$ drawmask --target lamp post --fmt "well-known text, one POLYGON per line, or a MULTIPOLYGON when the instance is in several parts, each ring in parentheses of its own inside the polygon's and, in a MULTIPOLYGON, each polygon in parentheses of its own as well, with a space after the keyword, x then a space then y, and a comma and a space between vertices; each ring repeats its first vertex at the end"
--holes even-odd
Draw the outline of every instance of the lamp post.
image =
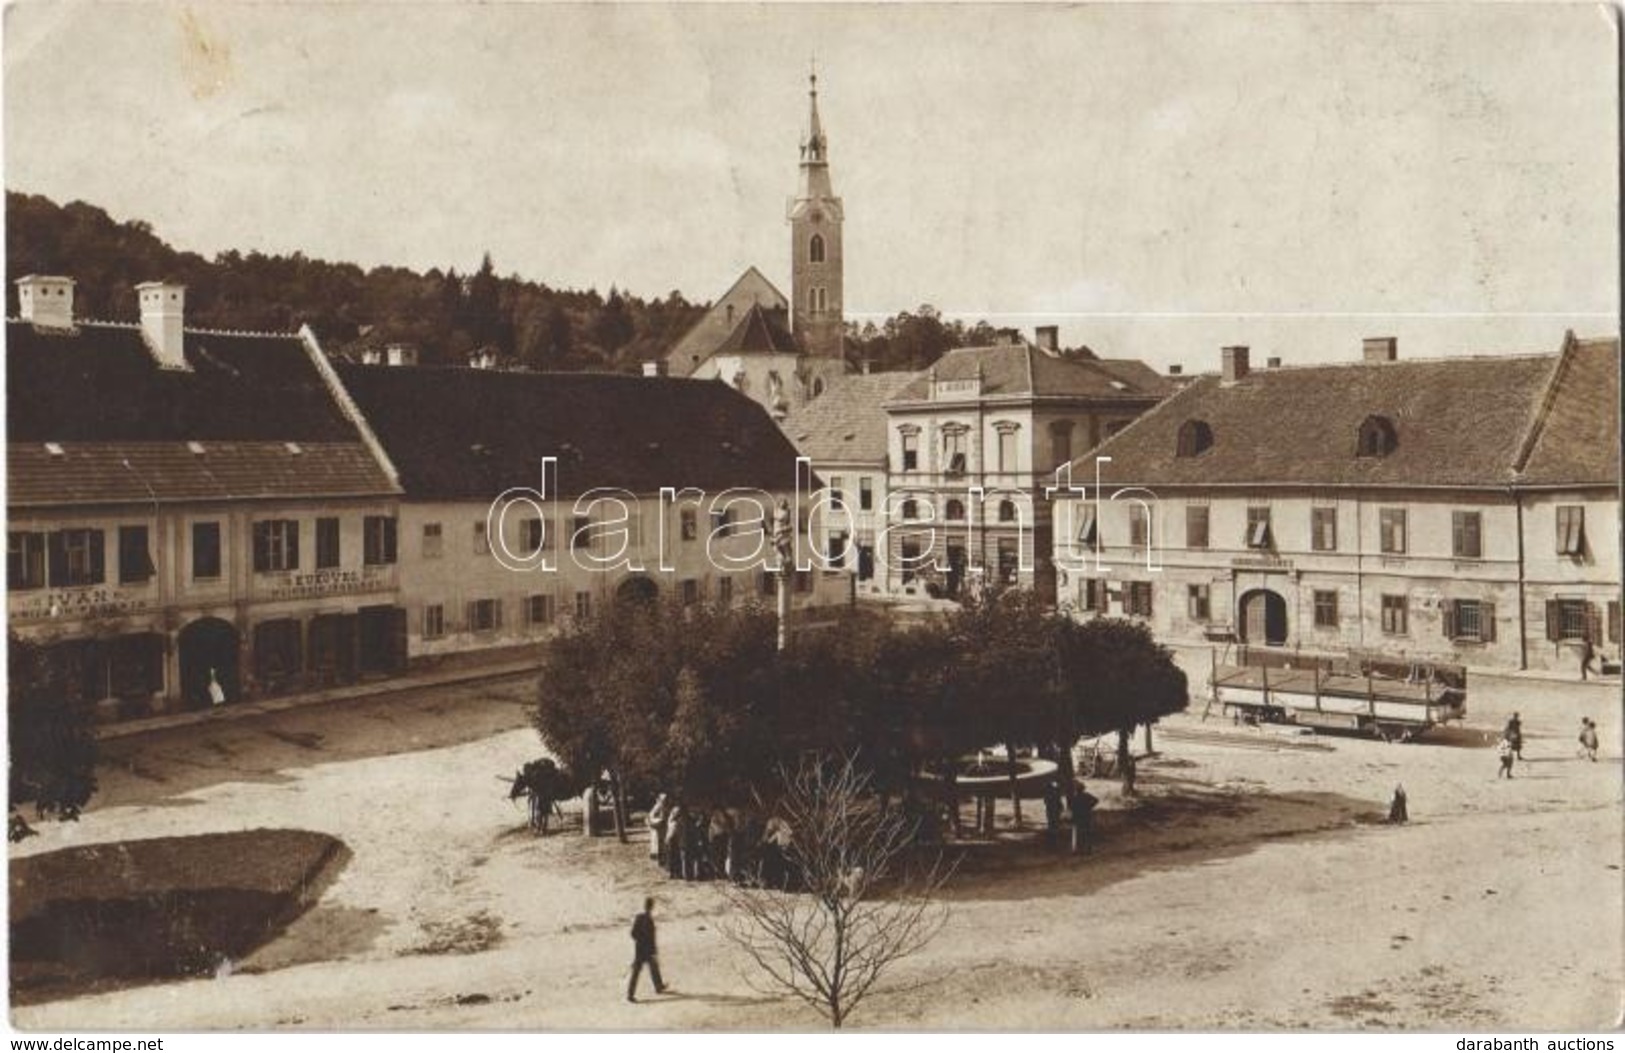
POLYGON ((777 650, 782 653, 787 647, 790 606, 790 577, 793 572, 794 541, 791 526, 791 514, 787 500, 782 499, 774 514, 772 540, 779 557, 779 565, 777 577, 777 650))

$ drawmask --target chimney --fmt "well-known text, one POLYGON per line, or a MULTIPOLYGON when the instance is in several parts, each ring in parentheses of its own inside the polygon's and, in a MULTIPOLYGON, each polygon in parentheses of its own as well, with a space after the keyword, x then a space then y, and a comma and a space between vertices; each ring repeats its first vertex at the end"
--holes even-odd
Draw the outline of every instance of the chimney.
POLYGON ((1397 360, 1397 338, 1391 337, 1365 338, 1363 342, 1363 358, 1366 363, 1392 362, 1397 360))
POLYGON ((386 349, 385 353, 388 365, 393 366, 414 366, 418 364, 418 353, 416 348, 403 344, 389 344, 386 349))
POLYGON ((1183 368, 1181 364, 1171 364, 1168 368, 1168 376, 1181 376, 1183 373, 1183 368))
POLYGON ((1245 346, 1230 346, 1222 348, 1222 379, 1224 384, 1232 384, 1246 377, 1249 372, 1249 348, 1245 346))
POLYGON ((1282 359, 1276 356, 1267 357, 1266 364, 1266 368, 1271 369, 1277 369, 1281 367, 1282 359))
POLYGON ((29 275, 16 281, 21 319, 40 327, 66 329, 73 327, 73 298, 75 281, 69 277, 29 275))
POLYGON ((135 285, 140 308, 140 327, 146 342, 162 369, 188 369, 183 350, 184 343, 183 328, 185 286, 168 282, 150 281, 135 285))
POLYGON ((1036 343, 1039 349, 1052 354, 1059 353, 1058 326, 1037 326, 1035 330, 1036 343))
POLYGON ((651 360, 642 362, 642 375, 645 377, 657 377, 665 375, 665 370, 664 363, 659 360, 651 360))

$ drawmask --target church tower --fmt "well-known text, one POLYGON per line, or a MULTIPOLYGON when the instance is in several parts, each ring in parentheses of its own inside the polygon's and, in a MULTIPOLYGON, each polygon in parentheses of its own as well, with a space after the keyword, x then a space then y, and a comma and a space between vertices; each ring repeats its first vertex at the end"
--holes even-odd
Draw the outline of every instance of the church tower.
POLYGON ((818 110, 816 72, 810 75, 810 114, 808 132, 801 145, 800 190, 787 211, 792 230, 792 279, 791 312, 792 330, 808 357, 841 360, 843 347, 843 255, 842 238, 843 208, 841 199, 834 195, 829 170, 827 148, 818 110))

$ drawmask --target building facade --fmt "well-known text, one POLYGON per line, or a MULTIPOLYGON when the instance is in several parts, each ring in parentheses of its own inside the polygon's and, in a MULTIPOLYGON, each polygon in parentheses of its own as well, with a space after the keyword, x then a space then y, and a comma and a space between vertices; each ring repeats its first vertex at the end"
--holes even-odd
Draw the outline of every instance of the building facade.
MULTIPOLYGON (((676 599, 684 603, 774 604, 778 578, 759 565, 772 546, 765 530, 780 503, 795 506, 796 453, 760 406, 725 385, 676 378, 575 374, 515 374, 473 369, 344 365, 338 371, 401 474, 401 597, 408 612, 405 641, 414 665, 457 653, 532 646, 572 620, 625 600, 676 599)), ((811 572, 792 575, 793 610, 848 602, 847 576, 811 572)))
POLYGON ((1321 652, 1370 652, 1401 660, 1444 661, 1486 668, 1571 669, 1581 640, 1588 637, 1599 652, 1619 652, 1618 341, 1581 341, 1570 336, 1558 354, 1402 362, 1392 339, 1368 340, 1361 363, 1251 370, 1246 348, 1225 348, 1222 373, 1200 378, 1073 467, 1087 494, 1058 504, 1055 558, 1060 599, 1084 617, 1108 614, 1144 619, 1158 635, 1177 641, 1243 642, 1321 652))
POLYGON ((1036 345, 1015 339, 1005 345, 951 350, 886 403, 889 477, 884 515, 888 525, 881 547, 887 592, 897 595, 957 596, 967 585, 999 583, 1034 588, 1049 597, 1056 581, 1051 565, 1052 517, 1046 490, 1056 484, 1055 472, 1157 404, 1168 391, 1167 381, 1140 362, 1061 355, 1055 345, 1055 330, 1047 329, 1036 345))
POLYGON ((387 674, 404 664, 404 613, 397 603, 399 571, 393 542, 399 493, 392 467, 335 377, 312 334, 256 334, 189 329, 184 323, 185 288, 163 282, 139 285, 137 323, 90 322, 73 318, 73 280, 29 275, 18 282, 21 317, 7 322, 8 612, 11 630, 68 658, 79 695, 123 716, 210 704, 212 678, 228 702, 387 674))

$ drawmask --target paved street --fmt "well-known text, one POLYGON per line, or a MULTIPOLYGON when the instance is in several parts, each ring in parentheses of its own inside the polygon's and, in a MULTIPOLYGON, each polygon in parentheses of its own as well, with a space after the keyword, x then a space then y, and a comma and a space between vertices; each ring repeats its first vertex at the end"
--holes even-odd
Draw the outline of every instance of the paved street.
MULTIPOLYGON (((1322 736, 1306 750, 1274 733, 1188 715, 1169 722, 1141 773, 1142 799, 1129 807, 1101 780, 1103 849, 1080 863, 1022 844, 967 860, 952 886, 953 914, 944 934, 897 978, 931 987, 871 1003, 855 1026, 1141 1028, 1603 1028, 1616 1023, 1623 970, 1616 935, 1622 925, 1618 688, 1479 679, 1471 724, 1425 745, 1322 736), (1490 741, 1511 704, 1525 715, 1529 757, 1512 782, 1497 781, 1490 741), (1571 732, 1583 710, 1602 723, 1605 759, 1595 765, 1575 758, 1571 732), (1413 823, 1398 829, 1375 824, 1396 781, 1409 790, 1413 823)), ((496 779, 539 751, 523 710, 529 679, 511 678, 156 732, 107 743, 103 793, 80 824, 52 825, 13 854, 92 841, 280 825, 325 831, 342 838, 355 855, 315 909, 222 978, 146 986, 14 1010, 23 1028, 816 1028, 809 1010, 751 989, 738 956, 718 933, 721 905, 713 888, 662 881, 633 846, 568 834, 533 840, 496 779), (660 897, 662 958, 676 994, 632 1006, 621 1001, 630 917, 646 892, 660 897)))

